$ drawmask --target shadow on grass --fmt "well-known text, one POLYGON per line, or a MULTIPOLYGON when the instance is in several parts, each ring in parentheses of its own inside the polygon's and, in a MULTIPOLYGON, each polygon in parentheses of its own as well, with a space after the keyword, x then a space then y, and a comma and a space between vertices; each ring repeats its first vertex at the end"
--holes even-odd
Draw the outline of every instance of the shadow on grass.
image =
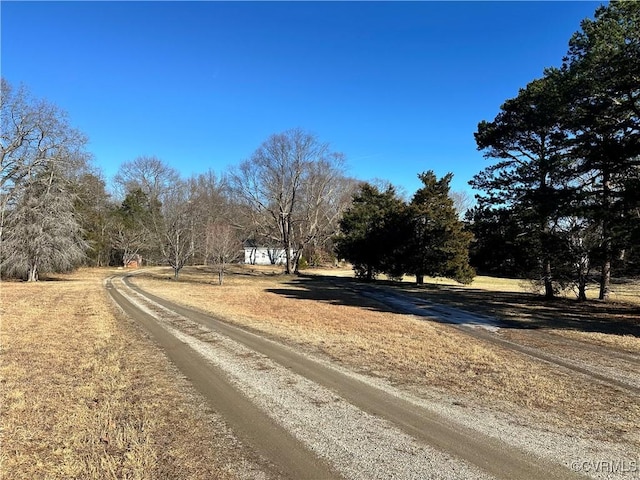
MULTIPOLYGON (((640 306, 622 303, 593 301, 580 302, 562 298, 547 300, 537 294, 518 292, 495 292, 469 287, 442 285, 427 285, 419 286, 383 281, 368 283, 351 278, 308 276, 303 275, 287 282, 292 288, 273 288, 266 291, 290 298, 314 300, 339 305, 353 306, 377 311, 402 314, 407 312, 387 301, 380 295, 380 301, 376 301, 376 288, 382 288, 386 296, 391 292, 395 298, 416 298, 466 311, 499 319, 501 327, 520 329, 563 329, 640 337, 640 306)), ((452 323, 440 318, 443 323, 452 323)))
POLYGON ((41 275, 36 282, 29 282, 24 279, 13 279, 7 280, 3 279, 2 282, 11 282, 28 284, 32 284, 58 282, 70 283, 75 282, 82 281, 81 279, 65 277, 61 277, 52 275, 41 275))
MULTIPOLYGON (((186 266, 181 269, 177 279, 175 277, 172 267, 162 267, 161 269, 149 270, 130 271, 127 273, 136 273, 137 277, 173 282, 192 283, 210 285, 219 285, 219 270, 217 266, 213 265, 201 265, 197 266, 186 266)), ((243 277, 253 278, 262 277, 275 278, 279 277, 288 278, 281 270, 259 270, 251 269, 236 265, 230 264, 225 270, 224 278, 243 277)))
MULTIPOLYGON (((275 277, 284 276, 284 270, 276 266, 269 268, 253 268, 250 266, 233 264, 229 264, 225 269, 225 275, 233 276, 252 277, 275 277)), ((218 274, 218 266, 195 266, 193 267, 185 267, 183 270, 187 273, 193 272, 206 273, 217 276, 218 274)))

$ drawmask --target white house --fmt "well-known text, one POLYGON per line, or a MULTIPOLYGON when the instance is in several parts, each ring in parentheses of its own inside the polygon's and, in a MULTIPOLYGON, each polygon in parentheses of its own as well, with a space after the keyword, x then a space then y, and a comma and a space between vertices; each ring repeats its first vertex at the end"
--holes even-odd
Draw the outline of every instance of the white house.
MULTIPOLYGON (((259 247, 253 246, 244 246, 244 263, 254 265, 282 265, 286 263, 286 253, 284 249, 280 248, 259 247)), ((293 258, 293 250, 291 250, 291 255, 293 258)))

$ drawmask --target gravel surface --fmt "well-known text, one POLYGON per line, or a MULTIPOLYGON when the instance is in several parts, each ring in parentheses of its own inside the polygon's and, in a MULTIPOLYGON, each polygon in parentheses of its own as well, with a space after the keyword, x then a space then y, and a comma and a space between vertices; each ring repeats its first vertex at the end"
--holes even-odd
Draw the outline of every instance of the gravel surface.
POLYGON ((492 478, 477 468, 419 442, 396 428, 392 423, 363 412, 329 390, 293 373, 266 357, 251 350, 236 342, 150 303, 137 294, 136 305, 158 319, 177 338, 198 352, 209 362, 224 370, 237 387, 302 442, 334 466, 347 479, 387 479, 487 479, 492 478))
POLYGON ((173 329, 172 333, 197 351, 210 362, 224 369, 243 392, 312 449, 331 463, 347 478, 384 479, 390 478, 405 479, 476 479, 489 478, 476 469, 418 442, 397 429, 391 423, 361 411, 327 389, 287 370, 263 356, 252 352, 235 342, 207 332, 208 341, 204 341, 173 329))
MULTIPOLYGON (((345 478, 381 479, 385 478, 454 479, 491 478, 477 468, 414 439, 387 421, 363 412, 331 391, 312 382, 238 343, 174 313, 136 293, 129 293, 128 297, 142 309, 157 319, 177 338, 201 354, 206 361, 224 370, 232 382, 248 397, 311 449, 334 465, 345 478)), ((398 389, 381 380, 354 373, 326 361, 315 359, 347 375, 368 383, 440 415, 528 452, 537 457, 561 464, 592 478, 640 479, 640 454, 627 445, 580 439, 517 424, 511 417, 475 407, 456 405, 453 399, 434 393, 428 401, 398 389)))

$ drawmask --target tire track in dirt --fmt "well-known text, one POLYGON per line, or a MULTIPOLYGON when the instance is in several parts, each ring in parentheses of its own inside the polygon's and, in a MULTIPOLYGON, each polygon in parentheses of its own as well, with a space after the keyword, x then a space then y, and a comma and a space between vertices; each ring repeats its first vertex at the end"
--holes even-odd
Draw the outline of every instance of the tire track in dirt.
POLYGON ((125 284, 139 294, 165 308, 202 325, 276 362, 287 369, 319 385, 324 386, 364 412, 387 420, 412 437, 480 468, 496 478, 511 479, 529 479, 533 478, 560 479, 583 478, 565 467, 533 456, 496 439, 471 429, 422 407, 406 399, 362 380, 354 375, 349 375, 327 364, 296 352, 288 347, 192 309, 183 307, 151 294, 125 280, 125 284))
POLYGON ((232 385, 224 372, 213 367, 203 368, 203 360, 199 354, 187 346, 158 323, 156 319, 136 306, 115 288, 110 279, 105 283, 109 293, 115 302, 126 314, 150 333, 155 341, 160 344, 169 358, 210 403, 215 410, 224 418, 241 440, 252 446, 261 455, 266 458, 274 465, 272 474, 295 480, 310 477, 310 472, 314 472, 313 478, 330 479, 338 479, 343 478, 306 448, 286 430, 256 406, 232 385))

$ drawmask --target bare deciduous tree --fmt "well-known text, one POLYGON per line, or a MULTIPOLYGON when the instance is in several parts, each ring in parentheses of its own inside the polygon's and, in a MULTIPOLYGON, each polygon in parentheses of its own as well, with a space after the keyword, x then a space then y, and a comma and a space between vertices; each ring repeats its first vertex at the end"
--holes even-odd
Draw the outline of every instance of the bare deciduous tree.
POLYGON ((8 218, 7 238, 2 242, 5 253, 3 260, 3 271, 9 275, 22 277, 30 282, 38 280, 41 272, 66 272, 77 266, 85 257, 84 253, 87 245, 82 236, 82 232, 74 213, 73 197, 66 189, 62 179, 55 175, 55 169, 51 167, 30 179, 21 189, 15 206, 8 218))
POLYGON ((180 175, 176 170, 167 165, 160 159, 154 156, 140 156, 133 160, 122 164, 114 178, 114 182, 121 193, 129 192, 138 188, 146 194, 151 201, 163 202, 166 195, 170 195, 180 181, 180 175))
POLYGON ((53 104, 33 98, 24 86, 15 89, 3 78, 1 85, 0 196, 0 263, 3 273, 23 276, 32 282, 38 279, 38 271, 67 271, 84 257, 85 244, 81 237, 79 224, 75 214, 75 207, 69 183, 86 171, 89 157, 85 150, 87 139, 82 133, 70 127, 65 113, 53 104))
POLYGON ((23 85, 15 90, 3 77, 1 81, 0 100, 1 108, 0 127, 0 243, 3 239, 3 228, 7 221, 8 210, 14 207, 26 184, 40 173, 55 164, 56 175, 63 174, 67 175, 74 170, 83 169, 89 156, 85 150, 87 139, 83 134, 69 125, 66 113, 54 105, 43 100, 34 99, 23 85))
POLYGON ((341 154, 331 154, 328 159, 321 159, 308 165, 308 169, 304 178, 299 207, 299 217, 296 224, 296 238, 298 242, 295 260, 296 264, 305 249, 307 260, 312 260, 312 256, 320 256, 321 252, 328 251, 327 244, 339 229, 338 221, 350 203, 358 183, 343 176, 343 158, 341 154))
POLYGON ((208 225, 207 230, 207 241, 210 258, 213 264, 217 267, 219 284, 222 285, 228 264, 238 259, 241 251, 242 244, 239 235, 238 229, 227 223, 221 223, 219 222, 208 225))
POLYGON ((286 256, 285 273, 291 273, 297 270, 298 262, 303 249, 315 238, 321 216, 317 203, 330 193, 327 188, 332 184, 331 177, 339 173, 342 160, 342 155, 330 152, 328 144, 322 143, 313 135, 297 129, 270 136, 254 153, 250 159, 242 162, 237 170, 232 173, 231 179, 237 198, 244 206, 262 236, 277 239, 286 256))
POLYGON ((184 267, 192 256, 194 248, 193 234, 194 228, 193 216, 194 206, 185 183, 180 181, 175 184, 175 188, 165 197, 165 202, 162 209, 163 213, 161 222, 156 223, 156 234, 160 242, 160 247, 163 257, 174 270, 174 279, 178 279, 180 270, 184 267))
POLYGON ((208 240, 208 227, 213 224, 225 221, 232 222, 237 226, 238 220, 233 218, 232 207, 229 199, 228 188, 225 178, 216 176, 212 170, 193 177, 187 181, 187 186, 192 203, 190 218, 193 225, 191 233, 192 237, 193 252, 192 263, 197 261, 206 265, 211 258, 212 252, 210 248, 211 244, 208 240))
POLYGON ((122 253, 122 266, 126 266, 137 257, 144 250, 148 243, 149 235, 148 231, 144 228, 134 229, 128 228, 124 222, 116 220, 112 227, 111 243, 114 248, 122 253))
POLYGON ((467 191, 462 190, 458 191, 450 191, 449 196, 453 201, 455 209, 460 219, 464 217, 465 213, 473 207, 475 203, 474 199, 467 191))

